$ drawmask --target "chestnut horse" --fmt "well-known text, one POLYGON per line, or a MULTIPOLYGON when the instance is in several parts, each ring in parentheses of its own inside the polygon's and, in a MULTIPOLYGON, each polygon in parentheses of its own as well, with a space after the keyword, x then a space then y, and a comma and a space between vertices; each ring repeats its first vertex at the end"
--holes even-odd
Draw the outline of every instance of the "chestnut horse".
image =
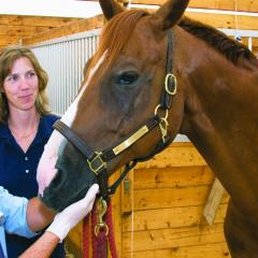
POLYGON ((107 177, 120 167, 133 161, 144 160, 151 157, 169 145, 178 133, 185 134, 197 148, 231 197, 228 207, 225 223, 225 235, 232 257, 237 258, 256 258, 258 254, 258 62, 255 56, 244 46, 211 27, 182 17, 188 4, 188 0, 169 0, 154 13, 150 14, 142 10, 124 10, 112 0, 102 0, 101 5, 105 16, 108 20, 104 28, 98 49, 88 65, 86 78, 76 98, 58 124, 45 149, 38 170, 38 178, 40 191, 46 203, 61 203, 68 198, 63 196, 68 190, 69 198, 75 200, 80 194, 84 194, 92 183, 103 177, 99 182, 105 193, 105 184, 107 177))

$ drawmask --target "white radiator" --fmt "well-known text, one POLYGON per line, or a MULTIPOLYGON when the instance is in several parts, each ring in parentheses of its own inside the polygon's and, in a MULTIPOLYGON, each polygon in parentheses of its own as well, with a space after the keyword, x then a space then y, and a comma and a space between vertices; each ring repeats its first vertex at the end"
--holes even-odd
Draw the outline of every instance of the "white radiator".
POLYGON ((49 76, 49 80, 47 93, 49 98, 51 111, 57 114, 62 115, 73 100, 81 84, 83 77, 83 68, 88 59, 93 55, 97 48, 100 30, 96 30, 78 34, 41 43, 36 45, 30 46, 37 57, 42 67, 45 69, 49 76))

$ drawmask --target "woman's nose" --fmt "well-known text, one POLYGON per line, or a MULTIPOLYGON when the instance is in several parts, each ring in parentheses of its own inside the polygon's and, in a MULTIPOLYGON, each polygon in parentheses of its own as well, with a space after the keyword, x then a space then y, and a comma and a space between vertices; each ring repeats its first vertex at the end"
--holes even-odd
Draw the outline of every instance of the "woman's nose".
POLYGON ((28 78, 27 78, 24 76, 23 75, 20 79, 20 85, 21 89, 25 89, 29 88, 30 85, 29 82, 28 78))

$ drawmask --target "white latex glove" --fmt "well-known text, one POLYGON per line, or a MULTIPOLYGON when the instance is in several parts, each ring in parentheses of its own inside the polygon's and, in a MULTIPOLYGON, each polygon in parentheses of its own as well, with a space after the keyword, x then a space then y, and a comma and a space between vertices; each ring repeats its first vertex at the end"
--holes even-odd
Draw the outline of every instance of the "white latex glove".
POLYGON ((90 212, 92 208, 97 194, 99 190, 99 186, 95 183, 89 190, 84 198, 72 204, 56 215, 53 221, 47 229, 47 231, 49 231, 53 233, 60 238, 60 242, 62 242, 72 228, 76 225, 90 212))

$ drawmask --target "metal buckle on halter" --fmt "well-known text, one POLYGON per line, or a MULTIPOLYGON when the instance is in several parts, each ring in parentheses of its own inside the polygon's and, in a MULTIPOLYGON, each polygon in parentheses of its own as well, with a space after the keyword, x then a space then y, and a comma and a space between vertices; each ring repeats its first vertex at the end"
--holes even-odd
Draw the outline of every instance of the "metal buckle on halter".
POLYGON ((105 163, 101 157, 102 153, 103 152, 95 152, 95 154, 96 154, 92 160, 87 160, 89 166, 91 170, 92 171, 97 175, 98 175, 100 170, 104 168, 106 168, 106 161, 105 163))
POLYGON ((176 94, 177 90, 177 79, 175 75, 171 73, 168 73, 165 78, 165 89, 168 94, 174 96, 176 94), (169 89, 169 81, 171 80, 173 87, 174 85, 173 89, 169 89))
MULTIPOLYGON (((167 132, 168 124, 167 117, 168 119, 168 109, 167 109, 163 110, 162 108, 162 110, 165 112, 164 118, 160 116, 159 128, 160 128, 162 139, 163 143, 166 143, 167 132)), ((159 114, 158 113, 158 110, 161 109, 161 106, 159 103, 155 109, 155 115, 159 114)))

